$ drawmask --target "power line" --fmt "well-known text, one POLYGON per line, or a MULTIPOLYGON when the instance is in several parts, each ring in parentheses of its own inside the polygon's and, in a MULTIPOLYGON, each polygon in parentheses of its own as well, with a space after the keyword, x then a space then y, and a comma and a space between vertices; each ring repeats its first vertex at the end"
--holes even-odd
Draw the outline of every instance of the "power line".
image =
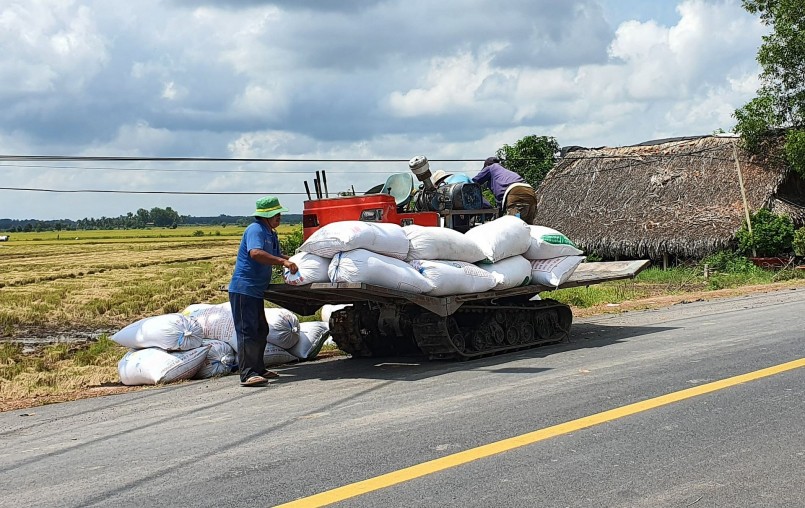
MULTIPOLYGON (((229 173, 260 174, 305 174, 299 171, 289 170, 222 170, 179 168, 174 169, 154 168, 128 168, 106 167, 63 166, 53 165, 33 165, 11 164, 0 164, 0 167, 17 168, 61 169, 90 170, 118 171, 129 172, 163 172, 167 173, 176 172, 229 173)), ((377 173, 386 173, 387 171, 381 168, 370 170, 337 170, 327 169, 327 174, 354 174, 377 173)))
MULTIPOLYGON (((267 193, 267 191, 257 192, 217 192, 195 191, 141 191, 92 189, 80 189, 70 190, 37 188, 5 187, 0 187, 0 190, 21 191, 39 192, 60 193, 97 193, 120 194, 155 194, 178 195, 262 195, 267 193)), ((272 192, 273 195, 308 195, 303 192, 272 192)))
MULTIPOLYGON (((273 162, 320 163, 408 163, 410 159, 316 159, 294 158, 224 158, 202 157, 164 157, 90 156, 40 155, 7 155, 0 154, 0 161, 55 161, 96 162, 100 161, 113 162, 273 162)), ((618 155, 606 155, 602 154, 586 157, 590 159, 618 159, 644 157, 664 158, 677 156, 680 154, 618 155)), ((482 162, 486 158, 462 158, 460 159, 427 159, 431 162, 439 163, 450 162, 482 162)), ((513 161, 542 161, 542 158, 519 157, 506 160, 513 161)), ((564 157, 566 159, 578 151, 597 150, 591 147, 591 149, 575 150, 564 157)), ((24 167, 59 167, 70 168, 74 166, 20 166, 24 167)))
MULTIPOLYGON (((202 157, 133 157, 111 156, 75 156, 53 155, 0 155, 0 160, 17 161, 110 161, 137 162, 148 161, 171 162, 293 162, 318 163, 408 163, 410 159, 327 159, 273 158, 224 158, 202 157)), ((430 162, 481 162, 486 158, 474 159, 429 159, 430 162)))
MULTIPOLYGON (((622 170, 630 170, 653 163, 658 159, 667 158, 679 158, 690 157, 721 149, 721 146, 714 146, 688 152, 668 154, 624 155, 581 157, 574 157, 566 156, 562 161, 588 161, 598 159, 630 159, 629 164, 593 170, 555 174, 552 178, 568 178, 622 170)), ((57 193, 94 193, 117 194, 147 194, 180 195, 261 195, 265 192, 219 192, 197 191, 141 191, 94 189, 83 189, 69 190, 38 188, 8 187, 0 187, 0 190, 57 193)), ((307 192, 272 192, 276 195, 307 196, 307 192)), ((733 159, 710 157, 714 160, 725 161, 733 161, 733 159)), ((129 168, 146 171, 151 170, 146 168, 129 168)), ((375 162, 375 160, 353 161, 354 162, 375 162)), ((126 168, 107 168, 124 170, 126 168)), ((153 171, 172 171, 155 169, 153 171)), ((337 197, 337 193, 332 193, 337 197)))

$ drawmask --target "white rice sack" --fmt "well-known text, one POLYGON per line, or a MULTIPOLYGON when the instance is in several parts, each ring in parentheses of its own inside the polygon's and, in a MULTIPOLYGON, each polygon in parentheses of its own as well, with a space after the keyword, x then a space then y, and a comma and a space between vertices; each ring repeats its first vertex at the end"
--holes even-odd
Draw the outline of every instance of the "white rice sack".
POLYGON ((416 225, 410 225, 402 228, 410 243, 410 248, 406 260, 451 260, 472 263, 478 262, 486 258, 486 256, 476 242, 459 232, 445 227, 428 227, 416 225))
POLYGON ((585 258, 584 256, 565 256, 542 260, 534 260, 530 261, 532 269, 532 284, 537 284, 552 287, 557 287, 567 281, 574 271, 585 258))
POLYGON ((201 303, 197 304, 191 304, 186 307, 181 313, 188 317, 192 317, 196 313, 208 308, 216 306, 214 304, 201 303))
POLYGON ((534 225, 530 225, 530 245, 524 256, 528 260, 547 259, 565 256, 575 256, 582 255, 583 251, 577 248, 575 244, 567 237, 558 231, 545 226, 534 225))
MULTIPOLYGON (((434 296, 454 295, 487 291, 496 286, 497 280, 495 276, 473 264, 460 261, 438 260, 413 260, 411 265, 434 284, 435 288, 427 294, 434 296)), ((530 264, 528 268, 530 274, 530 264)))
POLYGON ((273 344, 268 343, 265 350, 263 360, 266 367, 284 364, 298 361, 299 359, 289 352, 273 344))
POLYGON ((353 304, 337 304, 339 305, 324 304, 320 310, 321 312, 321 320, 329 325, 330 318, 333 313, 338 310, 351 306, 353 304))
POLYGON ((509 257, 523 254, 527 251, 531 243, 530 230, 527 224, 517 217, 508 215, 472 228, 464 234, 477 244, 484 254, 485 258, 484 262, 493 263, 509 257))
POLYGON ((283 308, 265 308, 265 314, 269 327, 269 332, 267 338, 267 342, 278 346, 284 349, 290 348, 296 344, 300 337, 299 318, 292 312, 283 308))
POLYGON ((225 302, 217 305, 199 304, 191 305, 182 312, 198 322, 201 326, 203 330, 203 338, 219 340, 229 342, 234 334, 234 323, 229 302, 225 302))
POLYGON ((209 346, 207 354, 200 368, 192 378, 199 379, 204 379, 219 376, 227 375, 233 372, 237 367, 236 353, 228 343, 223 341, 211 339, 206 339, 202 342, 204 346, 209 346))
POLYGON ((206 359, 208 347, 204 346, 187 351, 177 352, 168 352, 158 348, 141 349, 128 352, 118 363, 118 371, 121 382, 125 385, 151 385, 172 382, 178 380, 191 378, 200 368, 206 359))
POLYGON ((434 290, 434 285, 409 264, 394 258, 374 253, 364 249, 358 249, 339 253, 331 261, 328 271, 331 282, 340 282, 366 283, 397 290, 420 294, 434 290))
POLYGON ((287 350, 301 360, 312 360, 317 356, 325 342, 329 336, 329 328, 327 323, 322 321, 312 321, 300 323, 301 331, 300 341, 292 348, 287 350))
POLYGON ((526 259, 521 255, 516 255, 491 264, 480 264, 477 266, 493 275, 497 282, 493 289, 497 290, 501 290, 528 285, 531 281, 532 266, 530 261, 526 259))
POLYGON ((181 351, 194 349, 202 346, 203 330, 201 326, 196 320, 178 313, 172 313, 142 319, 125 327, 112 336, 112 340, 124 347, 135 349, 155 347, 172 351, 181 351))
POLYGON ((332 258, 339 252, 360 249, 365 249, 399 259, 405 259, 409 250, 409 241, 401 227, 397 224, 356 221, 341 221, 328 224, 316 231, 299 247, 298 251, 311 253, 326 258, 332 258))
POLYGON ((304 285, 323 282, 329 282, 327 271, 331 260, 308 252, 299 252, 288 259, 295 263, 298 269, 297 273, 291 273, 289 269, 283 267, 283 277, 286 284, 293 285, 304 285))

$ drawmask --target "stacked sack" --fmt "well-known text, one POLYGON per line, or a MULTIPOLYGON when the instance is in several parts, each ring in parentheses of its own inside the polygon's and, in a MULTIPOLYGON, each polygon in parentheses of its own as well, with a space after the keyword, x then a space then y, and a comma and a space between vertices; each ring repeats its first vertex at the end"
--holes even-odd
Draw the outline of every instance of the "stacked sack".
MULTIPOLYGON (((264 353, 264 365, 271 366, 302 360, 311 360, 315 358, 327 337, 329 330, 327 326, 318 322, 300 323, 295 313, 283 308, 265 308, 265 316, 270 329, 266 338, 267 344, 264 353)), ((191 305, 183 312, 200 323, 205 337, 227 343, 236 359, 237 339, 230 304, 226 302, 218 305, 191 305)))
POLYGON ((532 283, 556 288, 567 281, 575 270, 584 260, 583 252, 568 238, 561 233, 549 227, 537 225, 530 225, 530 246, 523 256, 531 262, 532 283))
POLYGON ((283 274, 287 284, 302 285, 317 282, 341 282, 364 283, 413 293, 443 296, 506 289, 532 284, 556 287, 565 282, 584 258, 572 242, 557 231, 540 226, 530 226, 515 216, 505 216, 474 227, 465 234, 443 227, 426 227, 415 225, 401 227, 395 224, 354 221, 343 221, 325 225, 310 236, 290 259, 300 268, 296 275, 286 269, 283 274))
POLYGON ((297 285, 319 282, 360 282, 415 293, 426 293, 434 289, 433 284, 405 261, 409 253, 410 243, 402 228, 395 224, 354 221, 342 221, 325 225, 310 236, 290 259, 297 264, 298 274, 292 274, 286 269, 284 275, 286 283, 297 285))
POLYGON ((502 290, 527 285, 532 281, 531 264, 523 255, 531 245, 529 226, 519 218, 507 215, 472 228, 465 234, 480 247, 485 257, 478 266, 493 275, 497 282, 493 289, 502 290))
MULTIPOLYGON (((112 340, 121 345, 132 349, 118 362, 118 370, 121 382, 126 385, 158 384, 193 378, 201 379, 230 374, 237 370, 237 340, 229 302, 216 305, 208 304, 194 304, 187 307, 183 312, 145 318, 129 325, 113 335, 112 340)), ((266 308, 265 312, 270 331, 268 335, 264 359, 267 366, 315 358, 328 336, 327 324, 318 322, 300 323, 296 315, 288 310, 279 308, 266 308)))
POLYGON ((128 385, 157 384, 192 378, 199 372, 206 360, 212 345, 204 342, 202 327, 197 321, 181 314, 173 313, 142 319, 125 327, 112 336, 112 340, 121 345, 131 349, 118 363, 119 376, 123 384, 128 385))

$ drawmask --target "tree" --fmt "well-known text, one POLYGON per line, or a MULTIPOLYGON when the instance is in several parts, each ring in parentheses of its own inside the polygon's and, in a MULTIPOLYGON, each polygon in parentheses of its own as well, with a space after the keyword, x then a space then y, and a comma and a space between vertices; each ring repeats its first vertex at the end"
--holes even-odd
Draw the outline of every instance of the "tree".
POLYGON ((736 234, 740 251, 746 254, 754 252, 760 257, 770 257, 777 256, 790 251, 795 233, 792 220, 786 215, 782 214, 778 215, 766 209, 761 209, 749 215, 752 226, 751 234, 745 221, 742 227, 736 234))
POLYGON ((150 215, 147 209, 139 208, 136 213, 137 221, 137 227, 144 228, 150 220, 150 215))
POLYGON ((553 166, 555 162, 555 155, 559 150, 559 145, 553 137, 530 135, 517 141, 513 146, 505 145, 497 150, 496 154, 506 168, 519 174, 530 184, 536 188, 553 166))
POLYGON ((155 226, 160 227, 174 227, 181 222, 181 218, 179 214, 170 207, 163 209, 155 207, 150 210, 149 215, 155 226))
POLYGON ((771 28, 772 32, 763 37, 763 42, 758 51, 757 60, 762 70, 760 75, 761 85, 755 98, 733 113, 737 121, 735 131, 741 134, 749 150, 757 151, 766 137, 783 128, 786 132, 783 153, 787 161, 796 172, 805 176, 805 0, 743 0, 743 7, 750 13, 759 15, 762 22, 771 28))

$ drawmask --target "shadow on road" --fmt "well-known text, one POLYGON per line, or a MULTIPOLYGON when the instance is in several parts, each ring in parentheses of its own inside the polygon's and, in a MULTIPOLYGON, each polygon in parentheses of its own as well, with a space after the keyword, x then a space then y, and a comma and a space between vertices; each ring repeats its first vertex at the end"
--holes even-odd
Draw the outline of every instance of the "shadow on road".
POLYGON ((573 326, 569 342, 545 346, 498 355, 465 361, 447 360, 430 360, 421 356, 406 356, 371 358, 340 358, 331 360, 293 364, 282 368, 283 376, 292 376, 298 379, 315 379, 326 380, 360 378, 399 381, 415 381, 458 371, 479 370, 510 374, 533 374, 550 369, 537 367, 496 367, 520 360, 542 358, 547 356, 580 349, 604 347, 632 338, 674 329, 672 327, 612 326, 590 323, 581 323, 573 326))

